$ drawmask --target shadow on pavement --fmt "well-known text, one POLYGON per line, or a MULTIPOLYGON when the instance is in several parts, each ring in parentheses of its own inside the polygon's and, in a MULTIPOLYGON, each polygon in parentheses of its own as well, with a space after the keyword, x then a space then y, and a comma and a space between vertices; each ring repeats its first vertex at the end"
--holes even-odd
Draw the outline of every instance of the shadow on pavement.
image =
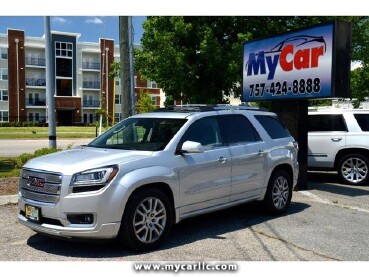
MULTIPOLYGON (((262 210, 259 203, 249 203, 225 210, 184 220, 178 224, 173 226, 171 233, 166 241, 158 250, 163 250, 181 246, 201 240, 210 238, 215 239, 225 239, 224 234, 247 228, 277 218, 266 214, 262 210)), ((36 234, 28 239, 27 244, 35 249, 55 255, 82 258, 101 258, 130 257, 134 260, 134 256, 140 256, 141 254, 126 249, 114 240, 94 242, 96 241, 83 242, 67 241, 43 236, 36 234)), ((292 202, 288 212, 281 217, 301 212, 310 207, 308 204, 292 202)))
POLYGON ((369 190, 368 186, 356 186, 344 184, 340 183, 340 180, 337 174, 329 172, 308 172, 308 182, 309 190, 316 190, 323 191, 336 194, 339 194, 352 197, 363 196, 369 195, 369 190))

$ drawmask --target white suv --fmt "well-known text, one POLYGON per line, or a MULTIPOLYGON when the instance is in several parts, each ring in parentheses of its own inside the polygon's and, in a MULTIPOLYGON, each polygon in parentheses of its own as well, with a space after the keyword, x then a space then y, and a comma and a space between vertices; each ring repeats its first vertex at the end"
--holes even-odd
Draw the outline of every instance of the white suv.
POLYGON ((369 110, 348 110, 332 109, 330 110, 313 111, 309 112, 308 154, 308 165, 310 169, 327 170, 336 170, 343 181, 348 184, 355 185, 368 184, 369 174, 368 170, 369 166, 369 110))
POLYGON ((274 113, 255 110, 246 110, 241 107, 201 107, 193 108, 174 108, 170 111, 162 111, 132 116, 116 125, 87 145, 33 159, 26 164, 21 172, 19 190, 19 222, 38 232, 66 238, 117 238, 135 250, 148 250, 156 247, 167 237, 172 224, 186 218, 255 200, 261 200, 270 211, 276 214, 285 212, 290 204, 293 189, 298 179, 297 145, 274 113))

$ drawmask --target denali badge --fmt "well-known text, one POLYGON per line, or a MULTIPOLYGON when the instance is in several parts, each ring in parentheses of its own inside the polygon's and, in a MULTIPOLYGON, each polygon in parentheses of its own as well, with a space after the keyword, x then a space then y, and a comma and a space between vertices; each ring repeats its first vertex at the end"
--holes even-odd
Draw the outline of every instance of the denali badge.
POLYGON ((37 187, 44 188, 45 184, 45 179, 43 178, 41 178, 29 176, 28 179, 27 185, 37 187))

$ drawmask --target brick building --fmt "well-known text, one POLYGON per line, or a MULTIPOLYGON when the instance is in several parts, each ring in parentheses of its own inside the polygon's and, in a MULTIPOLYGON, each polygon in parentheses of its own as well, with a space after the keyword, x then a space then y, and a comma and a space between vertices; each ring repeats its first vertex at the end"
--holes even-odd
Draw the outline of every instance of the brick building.
MULTIPOLYGON (((121 117, 121 88, 119 79, 114 80, 107 77, 110 70, 110 65, 115 61, 119 61, 119 46, 114 44, 114 40, 101 38, 98 43, 79 42, 80 34, 59 32, 52 31, 51 35, 52 43, 52 55, 55 60, 55 68, 52 69, 55 86, 54 94, 56 121, 59 126, 88 124, 96 121, 96 110, 103 109, 107 111, 111 121, 119 121, 121 117)), ((0 122, 27 121, 47 122, 46 75, 45 46, 45 39, 40 37, 26 37, 23 30, 8 29, 7 34, 0 34, 0 122)), ((164 96, 162 90, 158 88, 155 82, 142 79, 140 73, 135 73, 135 89, 137 98, 142 90, 151 94, 153 103, 159 107, 162 103, 164 96)))

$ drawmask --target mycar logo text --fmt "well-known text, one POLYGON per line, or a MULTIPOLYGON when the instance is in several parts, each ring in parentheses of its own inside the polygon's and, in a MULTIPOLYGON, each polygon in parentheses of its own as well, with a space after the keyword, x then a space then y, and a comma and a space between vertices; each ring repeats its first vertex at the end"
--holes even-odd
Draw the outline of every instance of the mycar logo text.
POLYGON ((319 67, 319 58, 325 55, 326 49, 326 44, 323 36, 298 35, 286 39, 276 45, 269 51, 265 51, 261 50, 256 53, 250 52, 248 58, 245 69, 248 76, 262 75, 267 74, 267 80, 273 80, 277 68, 280 67, 282 71, 287 72, 295 70, 302 70, 310 68, 315 68, 319 67), (308 45, 315 45, 312 47, 308 45))

